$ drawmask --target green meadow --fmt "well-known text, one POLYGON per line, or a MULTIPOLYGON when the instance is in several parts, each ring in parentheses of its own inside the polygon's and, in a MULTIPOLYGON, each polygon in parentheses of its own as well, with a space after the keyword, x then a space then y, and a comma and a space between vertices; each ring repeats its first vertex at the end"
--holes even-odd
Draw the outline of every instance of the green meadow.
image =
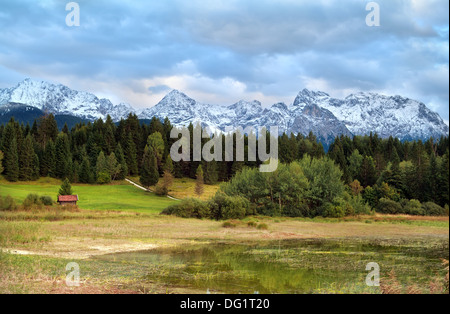
MULTIPOLYGON (((72 185, 73 193, 79 195, 78 207, 81 209, 90 210, 132 211, 142 213, 160 213, 164 208, 178 202, 167 198, 156 196, 155 194, 146 192, 135 187, 124 181, 117 184, 107 185, 72 185)), ((14 198, 17 203, 20 205, 27 195, 31 193, 50 196, 56 200, 57 195, 61 183, 57 180, 44 178, 31 184, 30 183, 24 184, 19 183, 13 184, 0 181, 0 195, 5 196, 9 195, 14 198)))

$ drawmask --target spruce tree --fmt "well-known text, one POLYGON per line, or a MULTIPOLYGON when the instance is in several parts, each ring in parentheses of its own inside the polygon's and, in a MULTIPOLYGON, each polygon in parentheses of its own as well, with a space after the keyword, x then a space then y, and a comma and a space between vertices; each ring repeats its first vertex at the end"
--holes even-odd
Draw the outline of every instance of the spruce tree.
POLYGON ((151 148, 147 145, 144 150, 144 156, 143 156, 141 172, 140 177, 140 182, 143 186, 147 188, 157 184, 159 179, 159 175, 155 153, 151 148))
POLYGON ((125 158, 127 165, 128 170, 128 174, 133 176, 139 174, 138 168, 137 157, 137 153, 136 146, 133 140, 133 137, 131 133, 128 133, 128 134, 125 145, 125 158))
POLYGON ((8 149, 5 154, 4 161, 5 168, 4 172, 4 176, 7 180, 11 182, 15 182, 19 180, 19 162, 17 144, 16 138, 14 137, 8 146, 8 149))
POLYGON ((33 166, 35 153, 33 147, 32 138, 29 134, 23 142, 21 152, 22 152, 19 158, 19 179, 22 181, 30 181, 33 176, 34 168, 33 166))
POLYGON ((218 181, 218 175, 217 162, 214 160, 210 162, 206 162, 205 168, 204 179, 205 184, 209 185, 213 185, 217 183, 218 181))
POLYGON ((108 172, 109 174, 108 164, 107 160, 102 150, 98 156, 96 164, 96 171, 97 177, 100 173, 104 172, 108 172))
POLYGON ((65 179, 60 187, 58 194, 59 195, 72 195, 73 193, 72 188, 70 182, 68 178, 65 178, 65 179))
POLYGON ((171 158, 170 154, 168 154, 165 161, 164 168, 165 173, 166 171, 173 175, 174 172, 174 167, 173 162, 171 158))
POLYGON ((85 156, 82 161, 78 175, 79 182, 88 184, 89 183, 93 183, 94 180, 93 177, 90 164, 89 159, 85 156))
POLYGON ((42 160, 40 164, 40 175, 43 177, 49 176, 51 177, 55 177, 56 168, 55 157, 56 159, 55 153, 56 155, 54 141, 50 140, 45 147, 43 154, 42 160))
POLYGON ((4 170, 3 165, 3 161, 4 155, 2 151, 0 149, 0 175, 2 174, 4 170))
POLYGON ((195 194, 199 196, 201 196, 204 192, 204 180, 202 167, 201 165, 197 168, 196 175, 195 194))
POLYGON ((449 205, 449 151, 448 148, 445 154, 442 158, 439 168, 437 179, 437 192, 438 196, 436 201, 442 206, 449 205))
POLYGON ((377 179, 376 174, 376 168, 375 163, 372 157, 368 156, 366 156, 363 160, 360 173, 359 178, 356 178, 362 183, 363 187, 372 186, 375 184, 377 179))
POLYGON ((120 170, 116 177, 117 180, 124 180, 128 174, 128 168, 123 151, 120 143, 118 143, 115 151, 115 155, 118 163, 120 166, 120 170))
POLYGON ((69 176, 69 166, 70 164, 69 159, 71 158, 70 153, 70 149, 68 137, 66 133, 62 133, 58 135, 55 146, 55 173, 56 177, 61 179, 69 176))
POLYGON ((39 164, 40 166, 39 159, 39 158, 37 154, 34 154, 33 161, 32 169, 31 180, 38 180, 40 176, 40 169, 39 164))

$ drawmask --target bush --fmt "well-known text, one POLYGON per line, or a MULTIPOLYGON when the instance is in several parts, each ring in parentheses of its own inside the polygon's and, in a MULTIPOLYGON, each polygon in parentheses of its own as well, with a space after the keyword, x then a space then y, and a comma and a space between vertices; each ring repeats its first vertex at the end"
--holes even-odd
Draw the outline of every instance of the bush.
POLYGON ((258 225, 257 228, 259 230, 268 230, 268 225, 264 223, 262 223, 258 225))
POLYGON ((403 209, 400 203, 394 201, 389 199, 383 198, 381 198, 376 208, 376 211, 380 213, 389 214, 398 214, 402 213, 403 209))
POLYGON ((97 183, 100 184, 109 184, 111 181, 111 175, 107 172, 100 172, 98 175, 97 179, 97 183))
POLYGON ((357 196, 352 195, 351 197, 350 195, 347 201, 350 206, 353 210, 353 214, 356 215, 360 215, 367 214, 365 215, 373 214, 373 212, 370 205, 364 201, 363 197, 360 195, 355 195, 357 196))
POLYGON ((37 207, 40 208, 43 204, 40 199, 39 195, 35 194, 28 194, 24 201, 23 202, 23 206, 25 209, 29 209, 33 207, 37 207))
POLYGON ((168 188, 162 184, 158 183, 155 187, 155 194, 159 196, 167 196, 168 194, 168 188))
POLYGON ((237 227, 237 223, 233 221, 225 221, 222 225, 223 228, 233 228, 237 227))
POLYGON ((170 206, 162 211, 161 214, 168 215, 173 215, 184 218, 196 218, 200 219, 205 218, 210 218, 211 214, 210 208, 208 207, 207 203, 197 199, 189 198, 183 200, 179 203, 175 205, 170 206))
POLYGON ((428 202, 423 204, 422 203, 422 207, 425 212, 425 215, 432 216, 446 216, 447 214, 446 210, 442 207, 432 202, 428 202))
POLYGON ((346 213, 345 209, 342 204, 328 203, 324 205, 323 210, 323 217, 337 218, 341 218, 346 216, 346 213))
POLYGON ((403 213, 410 215, 420 216, 424 216, 425 215, 425 211, 420 202, 421 201, 416 200, 412 199, 414 200, 404 200, 401 202, 403 209, 403 213))
POLYGON ((41 196, 39 199, 42 204, 46 206, 52 206, 54 204, 53 199, 49 196, 41 196))
POLYGON ((13 198, 9 195, 5 197, 0 196, 0 210, 9 211, 13 211, 17 209, 16 203, 15 202, 13 198))
POLYGON ((237 219, 242 219, 248 215, 254 214, 251 210, 250 202, 246 199, 242 197, 238 196, 229 196, 219 192, 215 195, 213 199, 208 202, 208 205, 211 210, 211 218, 218 220, 237 219))

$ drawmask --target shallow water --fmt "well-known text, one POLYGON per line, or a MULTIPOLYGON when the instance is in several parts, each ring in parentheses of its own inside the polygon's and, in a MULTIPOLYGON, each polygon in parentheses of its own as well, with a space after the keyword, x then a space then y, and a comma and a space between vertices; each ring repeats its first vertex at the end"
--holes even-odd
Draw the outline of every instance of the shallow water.
POLYGON ((381 277, 387 277, 393 269, 402 284, 428 285, 434 276, 443 276, 442 258, 448 259, 449 251, 448 238, 438 239, 437 238, 418 240, 293 240, 254 244, 217 242, 141 252, 113 254, 100 257, 95 259, 126 265, 139 265, 139 273, 129 274, 140 279, 143 284, 149 282, 172 287, 182 287, 193 290, 214 293, 284 293, 375 293, 379 293, 379 288, 366 286, 365 282, 368 272, 365 265, 372 262, 379 263, 381 270, 381 277))

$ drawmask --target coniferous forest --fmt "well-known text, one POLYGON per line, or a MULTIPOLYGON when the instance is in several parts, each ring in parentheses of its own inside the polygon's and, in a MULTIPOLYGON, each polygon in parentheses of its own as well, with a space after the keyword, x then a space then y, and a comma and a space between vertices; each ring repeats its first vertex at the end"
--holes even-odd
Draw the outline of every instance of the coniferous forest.
MULTIPOLYGON (((0 172, 7 181, 32 181, 47 176, 60 179, 68 178, 72 183, 105 184, 130 177, 139 177, 143 186, 153 186, 160 180, 166 180, 165 174, 169 173, 176 178, 197 178, 199 167, 205 184, 215 184, 225 182, 220 191, 221 197, 239 197, 238 206, 245 208, 244 213, 236 215, 255 214, 294 216, 342 216, 358 213, 356 209, 362 206, 364 211, 373 210, 392 214, 403 213, 419 215, 448 215, 449 193, 449 156, 448 137, 402 142, 395 138, 383 139, 376 134, 351 137, 337 137, 327 153, 311 132, 308 136, 284 134, 278 138, 280 167, 276 173, 267 175, 258 174, 257 168, 262 162, 241 161, 186 162, 173 162, 170 157, 170 148, 177 139, 170 139, 172 125, 168 119, 161 121, 155 118, 148 124, 141 123, 135 114, 115 124, 109 116, 105 121, 99 119, 92 123, 78 124, 70 130, 65 124, 61 130, 51 113, 35 121, 32 126, 20 124, 13 119, 5 125, 0 126, 0 172), (293 187, 298 185, 298 190, 289 191, 283 188, 283 184, 293 187), (236 189, 240 185, 252 186, 252 190, 236 189), (289 173, 301 173, 301 177, 288 177, 289 173), (322 172, 334 177, 324 177, 321 184, 322 172), (242 203, 242 198, 249 202, 248 206, 242 203), (278 180, 284 174, 286 178, 278 180)), ((209 210, 207 216, 213 216, 218 216, 209 210)), ((190 124, 189 129, 192 135, 194 126, 190 124)), ((247 149, 248 139, 245 135, 244 140, 247 149)), ((219 202, 209 208, 218 208, 219 202)))

